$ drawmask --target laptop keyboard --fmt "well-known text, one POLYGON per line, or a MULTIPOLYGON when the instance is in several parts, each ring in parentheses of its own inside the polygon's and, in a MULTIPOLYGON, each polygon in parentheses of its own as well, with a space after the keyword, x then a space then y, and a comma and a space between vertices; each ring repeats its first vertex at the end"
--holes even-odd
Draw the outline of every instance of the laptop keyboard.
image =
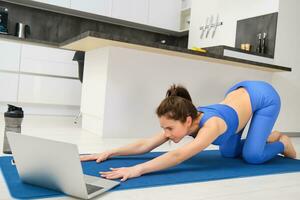
POLYGON ((86 184, 87 192, 89 194, 91 194, 104 188, 102 187, 89 184, 86 184))

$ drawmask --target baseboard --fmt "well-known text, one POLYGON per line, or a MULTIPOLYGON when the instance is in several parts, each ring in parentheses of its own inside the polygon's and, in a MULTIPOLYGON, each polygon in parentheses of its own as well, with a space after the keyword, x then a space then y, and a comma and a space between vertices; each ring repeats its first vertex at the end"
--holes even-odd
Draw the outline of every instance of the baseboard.
POLYGON ((300 137, 300 132, 283 132, 281 133, 285 134, 290 137, 300 137))

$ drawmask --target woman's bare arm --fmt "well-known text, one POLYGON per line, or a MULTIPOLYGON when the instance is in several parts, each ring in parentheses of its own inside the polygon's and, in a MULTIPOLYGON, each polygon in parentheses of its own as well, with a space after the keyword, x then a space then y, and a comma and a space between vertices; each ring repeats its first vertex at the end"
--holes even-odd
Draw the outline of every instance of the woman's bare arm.
MULTIPOLYGON (((207 147, 219 136, 225 131, 224 126, 220 126, 220 118, 215 118, 213 117, 206 122, 204 126, 200 129, 196 138, 191 142, 177 149, 164 154, 158 157, 147 162, 136 165, 131 167, 111 168, 112 171, 104 172, 100 172, 101 176, 110 179, 114 179, 121 178, 121 181, 125 181, 129 178, 137 177, 142 175, 148 173, 165 169, 176 165, 186 160, 205 149, 207 147)), ((221 123, 225 123, 222 119, 221 123)))
POLYGON ((169 139, 164 136, 164 132, 160 132, 152 137, 153 138, 145 139, 141 139, 133 143, 126 145, 125 146, 106 151, 98 154, 86 155, 80 156, 80 160, 82 161, 86 161, 95 160, 99 162, 103 161, 113 156, 134 155, 143 154, 148 152, 162 144, 168 140, 169 139))
POLYGON ((137 142, 118 148, 111 150, 112 152, 112 156, 116 156, 131 155, 143 154, 149 152, 155 148, 166 142, 169 139, 164 136, 164 132, 160 132, 152 137, 151 138, 138 140, 137 142))
POLYGON ((164 154, 154 159, 144 163, 134 166, 139 170, 141 174, 149 173, 155 171, 161 170, 177 165, 193 156, 206 148, 220 135, 225 131, 221 130, 216 121, 212 118, 205 123, 205 124, 199 131, 196 138, 191 142, 178 148, 177 149, 164 154))

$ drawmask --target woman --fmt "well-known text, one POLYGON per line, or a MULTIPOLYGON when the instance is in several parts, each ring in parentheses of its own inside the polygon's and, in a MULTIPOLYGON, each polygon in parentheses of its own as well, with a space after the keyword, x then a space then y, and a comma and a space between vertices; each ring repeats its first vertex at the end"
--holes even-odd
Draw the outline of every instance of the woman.
POLYGON ((184 87, 173 85, 167 92, 166 97, 161 103, 156 111, 163 131, 151 138, 140 140, 132 144, 98 154, 84 156, 80 157, 82 161, 94 160, 100 162, 114 156, 141 154, 148 152, 169 140, 177 143, 184 137, 188 135, 195 137, 193 141, 174 150, 164 154, 147 162, 130 167, 114 168, 107 172, 100 172, 101 176, 110 179, 114 179, 121 178, 122 181, 148 173, 168 168, 177 165, 195 155, 203 150, 211 144, 219 145, 219 149, 222 156, 231 158, 241 156, 247 163, 254 164, 261 164, 273 158, 278 154, 282 154, 287 157, 292 158, 296 158, 296 153, 290 139, 286 136, 277 131, 271 132, 280 110, 280 98, 278 94, 270 84, 262 81, 244 81, 235 85, 228 90, 223 101, 218 104, 200 107, 196 108, 192 103, 189 93, 184 87), (241 136, 244 129, 252 116, 252 118, 246 139, 241 140, 241 136))

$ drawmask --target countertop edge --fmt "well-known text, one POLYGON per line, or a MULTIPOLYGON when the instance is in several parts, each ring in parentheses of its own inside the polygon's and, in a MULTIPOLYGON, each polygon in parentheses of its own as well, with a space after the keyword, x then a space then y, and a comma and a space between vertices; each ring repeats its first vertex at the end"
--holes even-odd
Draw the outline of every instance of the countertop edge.
POLYGON ((202 49, 207 49, 207 50, 211 49, 220 48, 224 50, 226 49, 229 50, 238 52, 247 54, 251 55, 258 56, 266 58, 274 59, 274 56, 269 55, 265 54, 261 54, 257 53, 244 50, 234 47, 232 47, 224 45, 218 45, 220 46, 216 46, 206 47, 202 49))
POLYGON ((122 38, 114 38, 108 35, 93 31, 87 31, 77 36, 60 43, 60 47, 62 48, 62 47, 87 37, 91 37, 103 39, 108 40, 125 43, 153 48, 161 49, 163 50, 174 51, 180 53, 186 54, 197 55, 210 58, 222 60, 226 61, 230 61, 243 64, 247 64, 256 66, 264 68, 268 68, 273 69, 284 71, 292 71, 292 68, 277 65, 259 62, 248 60, 232 57, 215 54, 198 52, 188 49, 184 49, 180 47, 172 46, 165 45, 157 43, 157 44, 144 43, 142 44, 138 41, 123 41, 122 38))
POLYGON ((292 68, 276 65, 247 60, 243 59, 225 56, 220 55, 216 54, 206 53, 199 52, 188 49, 184 49, 180 47, 173 46, 169 46, 164 44, 155 43, 147 43, 141 44, 140 41, 123 41, 121 37, 116 38, 112 38, 110 35, 92 31, 87 31, 79 35, 69 39, 61 43, 49 42, 40 40, 30 39, 23 39, 12 35, 0 34, 0 39, 8 41, 12 41, 20 43, 41 46, 55 48, 66 49, 62 47, 84 38, 91 37, 109 40, 118 42, 125 43, 153 48, 163 50, 180 53, 190 55, 201 56, 213 59, 215 59, 234 62, 238 64, 246 64, 251 65, 262 68, 266 68, 278 70, 282 71, 291 72, 292 68))
POLYGON ((54 48, 58 48, 60 47, 60 43, 51 42, 40 40, 33 39, 27 38, 19 38, 13 35, 4 34, 0 34, 0 38, 1 40, 12 41, 19 43, 25 44, 29 44, 34 45, 48 47, 54 48))

